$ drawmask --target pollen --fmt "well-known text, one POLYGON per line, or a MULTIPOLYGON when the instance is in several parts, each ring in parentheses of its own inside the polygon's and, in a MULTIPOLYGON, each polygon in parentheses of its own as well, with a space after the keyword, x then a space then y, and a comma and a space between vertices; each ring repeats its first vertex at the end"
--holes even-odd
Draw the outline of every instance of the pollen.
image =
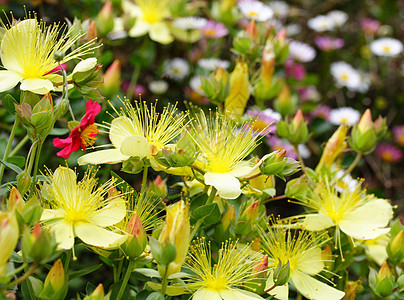
POLYGON ((97 138, 94 136, 98 135, 99 131, 97 126, 94 124, 92 124, 88 126, 80 133, 80 138, 82 143, 87 147, 92 146, 95 142, 97 138))

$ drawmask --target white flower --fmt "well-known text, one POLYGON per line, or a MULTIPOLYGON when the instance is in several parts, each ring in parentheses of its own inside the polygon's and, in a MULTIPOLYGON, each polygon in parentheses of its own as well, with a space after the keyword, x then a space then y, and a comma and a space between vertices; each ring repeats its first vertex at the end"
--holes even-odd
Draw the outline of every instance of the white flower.
POLYGON ((370 44, 370 48, 373 54, 380 56, 392 57, 396 56, 401 53, 403 49, 403 45, 399 40, 391 38, 381 38, 379 39, 374 41, 370 44))
POLYGON ((334 10, 330 12, 326 15, 329 17, 333 20, 334 24, 336 27, 340 27, 345 24, 345 23, 348 19, 348 15, 344 12, 339 10, 334 10))
POLYGON ((203 58, 198 61, 198 65, 202 68, 208 70, 213 71, 219 68, 220 67, 224 69, 226 69, 230 66, 230 62, 228 61, 215 58, 203 58))
POLYGON ((272 9, 268 6, 259 1, 246 0, 238 3, 238 7, 244 16, 250 19, 262 22, 264 21, 268 21, 269 19, 273 17, 274 13, 272 9))
POLYGON ((159 81, 154 81, 150 82, 148 88, 149 86, 150 91, 156 94, 161 95, 159 94, 164 94, 168 89, 168 84, 167 82, 162 80, 157 80, 159 81))
POLYGON ((298 41, 292 40, 289 44, 289 53, 291 57, 301 62, 309 62, 313 60, 315 58, 316 54, 315 49, 310 46, 304 43, 298 41))
POLYGON ((202 96, 204 96, 204 92, 202 87, 201 76, 193 76, 195 77, 191 78, 190 83, 189 83, 191 88, 197 93, 202 96))
POLYGON ((167 61, 164 68, 165 70, 165 74, 169 76, 171 78, 177 80, 181 80, 189 74, 189 67, 188 63, 185 59, 179 58, 174 58, 172 59, 167 61))
POLYGON ((355 124, 359 121, 360 117, 360 112, 350 107, 343 107, 331 110, 329 119, 330 123, 337 125, 340 125, 344 123, 350 126, 354 125, 355 124))
POLYGON ((299 24, 290 24, 288 25, 287 25, 285 29, 286 29, 286 35, 289 36, 293 36, 299 34, 301 31, 301 25, 299 24))
POLYGON ((289 6, 286 2, 282 1, 272 1, 268 4, 271 9, 272 9, 274 13, 277 17, 282 18, 287 16, 289 11, 289 6))
POLYGON ((299 144, 298 146, 298 150, 302 158, 305 159, 309 158, 311 155, 311 153, 309 149, 306 145, 302 144, 299 144))
POLYGON ((281 114, 275 111, 270 108, 268 108, 264 110, 263 113, 267 116, 278 121, 282 118, 281 114))
POLYGON ((350 65, 344 62, 340 61, 341 62, 336 62, 331 64, 331 73, 336 81, 338 86, 344 87, 342 86, 344 86, 348 88, 349 89, 354 89, 352 90, 358 89, 361 84, 361 76, 359 72, 350 65))
POLYGON ((207 21, 205 18, 197 17, 181 17, 183 18, 178 18, 173 21, 173 26, 182 29, 187 30, 200 29, 204 27, 206 25, 207 21))
POLYGON ((344 188, 346 188, 350 191, 352 192, 357 188, 360 183, 358 180, 351 178, 353 177, 349 174, 345 175, 342 179, 342 177, 345 173, 345 170, 340 170, 336 173, 335 178, 338 179, 339 179, 334 186, 334 187, 338 192, 342 192, 344 188))
POLYGON ((312 29, 317 32, 331 31, 334 30, 335 24, 334 20, 329 16, 321 15, 319 15, 315 17, 308 20, 308 27, 312 29))

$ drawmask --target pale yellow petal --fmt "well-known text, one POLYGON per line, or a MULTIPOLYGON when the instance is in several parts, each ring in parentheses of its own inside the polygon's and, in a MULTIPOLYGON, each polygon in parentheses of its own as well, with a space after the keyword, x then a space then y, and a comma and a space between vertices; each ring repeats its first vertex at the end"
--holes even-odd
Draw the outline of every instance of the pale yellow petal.
POLYGON ((78 165, 95 164, 113 164, 121 162, 126 160, 130 158, 129 156, 124 155, 117 149, 110 149, 106 150, 97 151, 81 156, 78 160, 78 165))
POLYGON ((386 250, 386 246, 388 245, 373 244, 375 245, 367 245, 367 250, 366 248, 365 252, 367 255, 369 257, 374 260, 377 264, 381 266, 386 260, 388 257, 387 251, 386 250))
POLYGON ((23 79, 21 82, 20 89, 22 90, 26 90, 39 94, 45 94, 49 92, 54 90, 54 88, 53 84, 50 80, 46 79, 36 78, 30 78, 28 79, 23 79))
POLYGON ((331 218, 323 214, 319 213, 320 214, 314 214, 306 215, 304 220, 302 224, 303 228, 310 231, 320 231, 326 229, 335 225, 331 218))
POLYGON ((101 248, 107 248, 105 249, 115 248, 119 247, 127 238, 127 235, 119 234, 98 226, 87 222, 75 222, 74 227, 74 231, 77 237, 79 237, 84 243, 101 248))
POLYGON ((227 173, 218 173, 208 172, 204 174, 204 181, 206 185, 212 185, 217 189, 219 196, 225 199, 234 199, 241 195, 240 183, 238 179, 232 175, 227 173))
POLYGON ((59 249, 70 249, 73 247, 74 243, 74 236, 72 223, 64 220, 61 220, 61 221, 51 226, 51 230, 55 235, 55 239, 59 249))
POLYGON ((228 300, 263 300, 264 298, 255 293, 244 290, 234 288, 226 290, 224 293, 221 292, 223 299, 228 300))
POLYGON ((253 171, 253 167, 251 166, 251 162, 247 161, 240 161, 235 165, 229 173, 234 176, 237 177, 243 177, 248 175, 253 171))
POLYGON ((61 199, 74 199, 76 194, 76 188, 77 190, 76 183, 77 177, 75 172, 71 169, 66 167, 58 167, 55 171, 53 175, 53 183, 52 185, 55 193, 59 195, 61 199))
POLYGON ((40 221, 45 221, 45 222, 49 220, 62 219, 64 216, 64 210, 60 209, 43 209, 43 210, 40 221))
POLYGON ((373 239, 385 233, 389 232, 389 228, 385 228, 393 216, 393 210, 390 203, 383 199, 374 199, 350 212, 346 213, 339 222, 339 226, 342 231, 353 238, 361 240, 373 239))
MULTIPOLYGON (((288 300, 289 289, 288 284, 288 283, 284 284, 286 285, 278 286, 269 291, 268 294, 275 297, 277 299, 284 300, 288 300)), ((266 283, 265 290, 268 290, 274 286, 273 273, 273 269, 271 269, 267 280, 266 283)))
POLYGON ((15 87, 23 78, 20 74, 12 71, 2 70, 0 72, 0 92, 8 91, 9 90, 15 87))
POLYGON ((108 205, 101 209, 96 211, 89 219, 89 222, 93 223, 99 226, 104 227, 113 225, 119 222, 125 217, 126 213, 126 203, 124 199, 120 198, 116 198, 111 200, 108 205))
POLYGON ((150 24, 139 18, 138 18, 135 23, 133 27, 130 29, 129 33, 128 33, 130 37, 137 37, 145 35, 149 30, 150 28, 150 24))
POLYGON ((142 158, 151 158, 152 156, 152 144, 150 144, 144 136, 136 135, 138 136, 130 136, 125 138, 122 142, 120 150, 123 155, 142 158))
POLYGON ((137 135, 142 135, 142 132, 135 131, 135 127, 131 119, 127 117, 121 116, 122 117, 115 118, 111 123, 110 131, 109 133, 109 137, 112 143, 116 149, 120 149, 121 147, 122 141, 126 138, 130 136, 137 135))
POLYGON ((97 64, 97 59, 93 57, 92 58, 88 58, 79 62, 75 67, 73 70, 72 74, 79 72, 86 72, 94 68, 97 64))
POLYGON ((194 294, 192 299, 195 300, 208 300, 206 299, 213 300, 222 300, 222 299, 217 291, 215 290, 210 289, 206 288, 201 288, 203 289, 200 289, 196 292, 194 294))
POLYGON ((162 44, 168 44, 172 42, 174 40, 167 25, 162 22, 158 22, 151 25, 149 30, 149 34, 151 39, 162 44))
POLYGON ((135 17, 140 17, 143 15, 142 11, 139 7, 139 6, 133 3, 132 1, 128 0, 123 0, 122 3, 122 10, 126 13, 130 15, 128 16, 135 17))
POLYGON ((150 162, 151 166, 155 171, 160 172, 158 171, 163 171, 169 174, 181 176, 188 176, 192 177, 193 175, 192 169, 189 167, 178 167, 168 168, 164 166, 157 161, 153 158, 149 160, 151 161, 150 162))
POLYGON ((309 249, 297 256, 299 259, 298 261, 294 261, 293 264, 297 269, 310 275, 315 275, 321 272, 324 268, 324 263, 321 254, 322 253, 321 249, 317 247, 313 249, 309 249))
POLYGON ((301 272, 296 271, 291 273, 291 282, 299 292, 304 296, 309 299, 316 300, 325 300, 323 299, 332 300, 338 300, 344 297, 345 293, 326 284, 306 274, 301 272))

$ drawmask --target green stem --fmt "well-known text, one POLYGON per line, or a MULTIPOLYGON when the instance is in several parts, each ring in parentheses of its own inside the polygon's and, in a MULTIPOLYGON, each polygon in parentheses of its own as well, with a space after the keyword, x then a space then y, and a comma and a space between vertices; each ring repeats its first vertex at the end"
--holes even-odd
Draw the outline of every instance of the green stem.
POLYGON ((305 174, 307 178, 310 178, 307 173, 307 170, 302 157, 301 156, 301 155, 298 149, 298 146, 294 145, 294 149, 297 154, 299 162, 300 162, 303 173, 305 174))
POLYGON ((9 277, 14 276, 12 275, 17 274, 23 270, 28 266, 28 263, 26 262, 24 262, 21 266, 13 270, 13 272, 7 274, 6 276, 9 277))
POLYGON ((142 182, 141 190, 140 192, 141 196, 143 196, 146 189, 147 182, 148 168, 147 166, 146 166, 143 171, 142 182))
POLYGON ((347 175, 353 170, 360 160, 362 156, 362 154, 361 153, 357 153, 357 154, 353 162, 352 163, 344 173, 341 178, 341 179, 345 177, 347 175))
POLYGON ((26 135, 17 145, 9 154, 10 158, 11 157, 18 153, 18 152, 26 143, 29 139, 30 138, 26 135))
POLYGON ((72 251, 70 248, 66 253, 66 258, 63 265, 64 271, 66 276, 68 273, 68 272, 70 261, 72 255, 72 251))
POLYGON ((132 271, 135 265, 135 261, 133 260, 132 259, 129 263, 128 267, 125 274, 122 284, 119 290, 118 294, 116 298, 116 300, 121 300, 125 290, 130 277, 132 271))
MULTIPOLYGON (((9 158, 9 153, 11 149, 12 143, 14 139, 15 134, 19 124, 19 117, 17 116, 14 122, 7 145, 5 151, 3 155, 3 161, 7 161, 8 156, 9 158)), ((3 178, 4 171, 5 169, 5 165, 1 164, 0 167, 0 185, 3 178)))
POLYGON ((38 141, 35 141, 31 146, 30 150, 28 154, 28 167, 25 168, 25 169, 30 176, 31 174, 32 169, 35 159, 35 154, 37 147, 37 145, 38 141))
POLYGON ((35 187, 37 175, 39 163, 43 142, 40 141, 37 146, 37 150, 35 156, 35 163, 34 168, 32 181, 31 185, 31 189, 29 195, 27 199, 31 199, 29 198, 31 197, 35 187))
POLYGON ((281 196, 272 197, 264 200, 263 203, 263 204, 274 201, 279 200, 281 200, 287 198, 286 195, 279 195, 281 196))
POLYGON ((26 273, 25 272, 22 276, 11 282, 4 288, 7 289, 13 286, 17 285, 25 280, 31 275, 35 272, 36 268, 40 265, 37 263, 33 263, 26 273))
POLYGON ((136 67, 132 75, 131 79, 130 84, 127 91, 126 95, 130 100, 133 96, 134 92, 140 73, 141 69, 140 67, 136 67))
POLYGON ((165 295, 168 283, 167 278, 168 278, 167 273, 168 275, 168 265, 167 267, 166 265, 165 270, 162 282, 162 287, 161 292, 164 296, 165 295))
MULTIPOLYGON (((199 219, 195 224, 192 231, 190 235, 190 239, 192 242, 192 240, 196 234, 203 222, 203 219, 199 219)), ((212 189, 206 202, 205 205, 211 204, 213 201, 215 197, 217 190, 213 185, 212 188, 212 189)))

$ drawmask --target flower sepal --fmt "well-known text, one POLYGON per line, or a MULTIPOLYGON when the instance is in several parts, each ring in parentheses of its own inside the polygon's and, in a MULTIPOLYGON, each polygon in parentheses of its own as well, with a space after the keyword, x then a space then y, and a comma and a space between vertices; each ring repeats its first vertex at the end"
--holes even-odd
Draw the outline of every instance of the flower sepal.
POLYGON ((24 230, 23 235, 21 242, 22 244, 22 250, 25 256, 31 259, 35 262, 43 263, 53 258, 53 256, 56 252, 56 242, 53 234, 52 234, 47 230, 41 227, 40 223, 36 223, 32 231, 30 231, 27 226, 24 230))

